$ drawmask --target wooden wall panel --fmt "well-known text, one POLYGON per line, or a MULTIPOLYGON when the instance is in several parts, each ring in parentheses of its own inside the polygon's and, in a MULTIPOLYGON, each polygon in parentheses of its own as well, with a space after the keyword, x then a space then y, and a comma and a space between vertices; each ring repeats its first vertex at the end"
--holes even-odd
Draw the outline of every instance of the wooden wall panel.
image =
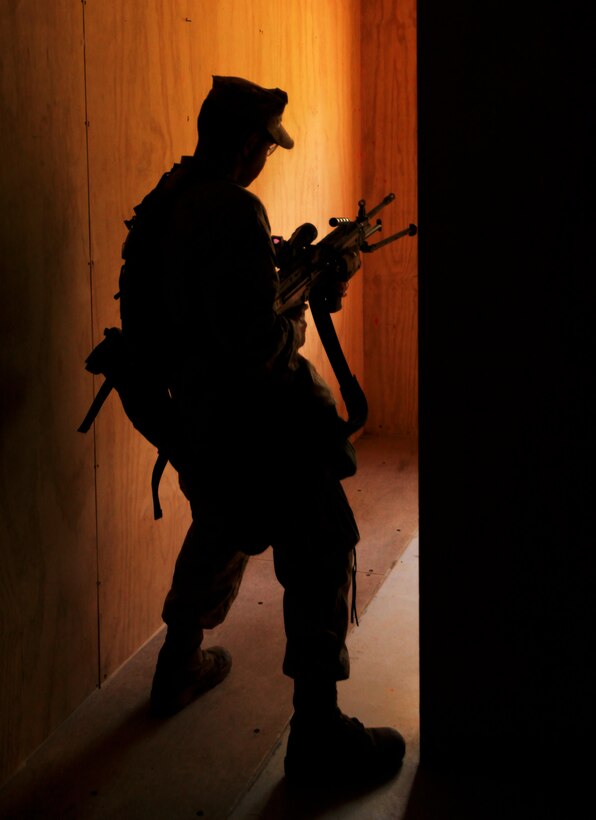
POLYGON ((0 727, 0 783, 81 701, 97 684, 96 562, 93 475, 93 439, 75 432, 92 397, 92 385, 82 366, 90 347, 90 304, 81 3, 65 0, 44 4, 26 0, 0 5, 0 214, 1 317, 0 368, 1 387, 0 422, 0 727))
MULTIPOLYGON (((416 0, 374 0, 365 4, 366 12, 362 16, 363 185, 368 200, 375 203, 392 190, 397 196, 396 201, 383 212, 384 236, 417 222, 417 141, 416 80, 416 0)), ((416 437, 418 428, 417 285, 417 238, 406 237, 366 258, 365 265, 364 333, 366 372, 365 382, 370 408, 367 430, 416 437)))
MULTIPOLYGON (((112 297, 116 288, 124 230, 122 221, 163 172, 183 154, 194 151, 198 108, 211 85, 211 74, 237 74, 267 86, 277 85, 288 91, 290 102, 285 121, 297 144, 292 152, 278 151, 253 189, 267 205, 274 232, 288 235, 300 222, 313 221, 325 234, 329 215, 354 215, 362 193, 359 176, 360 117, 359 100, 359 3, 354 0, 306 0, 280 3, 275 0, 174 0, 152 5, 138 0, 124 4, 86 2, 94 315, 94 332, 97 339, 105 326, 118 323, 118 308, 112 297)), ((102 678, 108 675, 160 625, 161 604, 170 580, 174 559, 189 520, 186 502, 181 498, 172 472, 162 484, 163 521, 152 522, 149 480, 154 452, 134 433, 114 400, 97 422, 99 556, 101 591, 102 678)), ((362 283, 356 280, 337 323, 355 371, 362 376, 362 283)), ((333 381, 314 331, 310 330, 306 352, 326 377, 333 381)))

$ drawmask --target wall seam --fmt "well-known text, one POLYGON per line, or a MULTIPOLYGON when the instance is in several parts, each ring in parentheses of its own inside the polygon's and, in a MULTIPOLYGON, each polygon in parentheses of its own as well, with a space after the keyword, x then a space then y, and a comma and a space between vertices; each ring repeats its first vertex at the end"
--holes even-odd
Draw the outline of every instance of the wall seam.
MULTIPOLYGON (((83 68, 83 74, 85 130, 86 172, 87 198, 87 227, 90 309, 90 321, 92 349, 95 345, 94 330, 94 282, 93 278, 94 266, 92 248, 91 188, 90 173, 89 128, 87 78, 86 0, 81 0, 82 12, 83 68)), ((94 423, 92 427, 93 453, 94 488, 95 530, 96 579, 97 657, 97 687, 101 687, 101 646, 99 589, 100 585, 99 558, 99 530, 98 507, 97 466, 97 451, 96 428, 94 423)), ((96 378, 93 374, 93 393, 96 394, 96 378)))

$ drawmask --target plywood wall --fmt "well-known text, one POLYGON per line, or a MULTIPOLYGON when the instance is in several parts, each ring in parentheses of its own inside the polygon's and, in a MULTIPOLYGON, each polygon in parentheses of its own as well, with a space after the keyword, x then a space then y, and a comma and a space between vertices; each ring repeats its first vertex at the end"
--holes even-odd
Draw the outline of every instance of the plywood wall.
MULTIPOLYGON (((1 197, 0 263, 2 268, 0 535, 1 755, 0 782, 95 688, 160 626, 161 604, 190 514, 170 470, 162 482, 163 521, 153 522, 149 482, 155 452, 130 427, 114 397, 108 401, 92 433, 85 437, 75 432, 97 386, 83 368, 84 359, 105 328, 119 322, 116 292, 125 218, 166 169, 195 148, 197 111, 214 74, 235 74, 287 90, 290 101, 284 121, 297 142, 293 152, 277 151, 253 189, 267 205, 274 233, 288 235, 302 221, 314 222, 324 234, 329 216, 355 216, 360 196, 372 199, 399 185, 400 204, 392 209, 392 230, 412 219, 412 128, 400 115, 412 116, 412 98, 401 100, 403 89, 412 87, 411 0, 406 3, 367 2, 361 19, 360 0, 168 0, 159 3, 56 0, 49 4, 13 0, 0 7, 1 197), (393 123, 394 106, 387 103, 387 91, 398 95, 399 129, 378 137, 377 125, 393 123), (388 63, 375 44, 390 46, 390 70, 400 78, 387 80, 388 63), (361 120, 365 129, 365 180, 361 179, 361 120), (360 74, 361 41, 366 55, 365 70, 360 74), (405 85, 401 59, 409 65, 405 85)), ((388 288, 379 268, 367 266, 366 327, 363 323, 363 275, 354 279, 336 324, 353 370, 364 379, 363 337, 374 367, 368 380, 373 424, 393 429, 412 423, 414 400, 403 397, 413 383, 413 250, 391 252, 394 285, 388 288), (395 340, 402 358, 391 358, 395 340)), ((337 389, 315 331, 310 328, 305 352, 337 389)))
POLYGON ((80 369, 91 343, 86 162, 81 5, 70 0, 41 4, 32 2, 3 3, 0 8, 0 115, 1 137, 0 188, 0 264, 1 270, 0 339, 0 781, 51 732, 97 684, 96 548, 92 437, 85 438, 75 432, 92 397, 92 385, 80 369))
MULTIPOLYGON (((396 194, 396 201, 382 213, 385 237, 417 221, 416 4, 415 0, 377 0, 364 5, 362 19, 362 104, 364 112, 362 138, 363 168, 363 187, 369 202, 377 204, 389 191, 396 194)), ((364 275, 366 284, 364 296, 365 385, 370 409, 367 430, 372 433, 388 433, 416 439, 418 428, 418 339, 417 238, 407 237, 366 257, 364 275)))

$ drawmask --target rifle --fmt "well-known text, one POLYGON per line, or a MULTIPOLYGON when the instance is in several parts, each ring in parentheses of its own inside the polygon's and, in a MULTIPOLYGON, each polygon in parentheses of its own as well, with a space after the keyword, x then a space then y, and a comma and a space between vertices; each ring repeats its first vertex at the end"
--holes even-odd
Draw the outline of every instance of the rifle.
POLYGON ((299 303, 309 302, 314 322, 339 384, 348 415, 347 426, 348 435, 363 427, 368 414, 368 404, 364 393, 345 358, 330 315, 340 310, 347 288, 347 283, 361 266, 360 254, 373 252, 403 237, 416 235, 418 227, 414 224, 370 245, 368 239, 383 228, 381 218, 372 224, 370 220, 395 199, 395 194, 391 193, 367 213, 365 200, 360 200, 356 220, 340 217, 330 218, 329 223, 333 230, 317 243, 312 245, 318 234, 315 225, 306 223, 298 228, 287 242, 281 237, 274 236, 280 280, 279 292, 274 306, 279 314, 299 303))
POLYGON ((371 253, 405 236, 414 236, 417 232, 417 226, 411 223, 407 228, 371 245, 367 240, 375 233, 382 230, 381 218, 371 225, 370 219, 395 199, 395 195, 391 192, 367 214, 365 200, 360 200, 358 214, 354 222, 344 217, 332 217, 328 223, 334 229, 315 245, 312 244, 318 235, 317 228, 309 222, 301 225, 287 242, 278 236, 272 237, 277 253, 280 281, 279 292, 274 307, 281 314, 289 303, 295 304, 300 297, 305 302, 310 300, 311 290, 316 301, 323 301, 332 313, 341 309, 342 294, 340 285, 347 282, 361 266, 360 253, 371 253))

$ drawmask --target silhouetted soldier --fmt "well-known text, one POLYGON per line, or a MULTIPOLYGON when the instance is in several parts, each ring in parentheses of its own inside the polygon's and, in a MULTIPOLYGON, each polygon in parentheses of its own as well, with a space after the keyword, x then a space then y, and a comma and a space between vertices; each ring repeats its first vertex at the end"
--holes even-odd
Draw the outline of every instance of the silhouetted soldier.
MULTIPOLYGON (((158 287, 163 314, 156 354, 165 370, 176 409, 176 444, 174 462, 194 518, 180 553, 162 614, 168 630, 158 660, 150 700, 156 715, 171 715, 226 678, 231 666, 231 655, 222 647, 202 648, 203 631, 221 624, 236 596, 248 558, 272 545, 276 575, 284 588, 284 615, 287 644, 283 672, 294 679, 294 711, 285 764, 287 776, 303 783, 360 778, 397 770, 405 750, 403 738, 393 729, 365 729, 358 721, 343 716, 337 705, 336 681, 349 678, 349 659, 345 643, 349 614, 349 594, 358 529, 339 480, 355 471, 352 449, 328 388, 298 351, 305 341, 304 305, 297 304, 278 314, 273 306, 279 284, 268 218, 261 201, 245 189, 256 179, 274 149, 294 147, 281 121, 288 95, 279 89, 265 89, 240 78, 216 77, 198 117, 199 142, 194 156, 182 159, 142 203, 129 238, 127 267, 143 260, 158 287)), ((134 328, 123 303, 123 332, 134 346, 134 328)))

